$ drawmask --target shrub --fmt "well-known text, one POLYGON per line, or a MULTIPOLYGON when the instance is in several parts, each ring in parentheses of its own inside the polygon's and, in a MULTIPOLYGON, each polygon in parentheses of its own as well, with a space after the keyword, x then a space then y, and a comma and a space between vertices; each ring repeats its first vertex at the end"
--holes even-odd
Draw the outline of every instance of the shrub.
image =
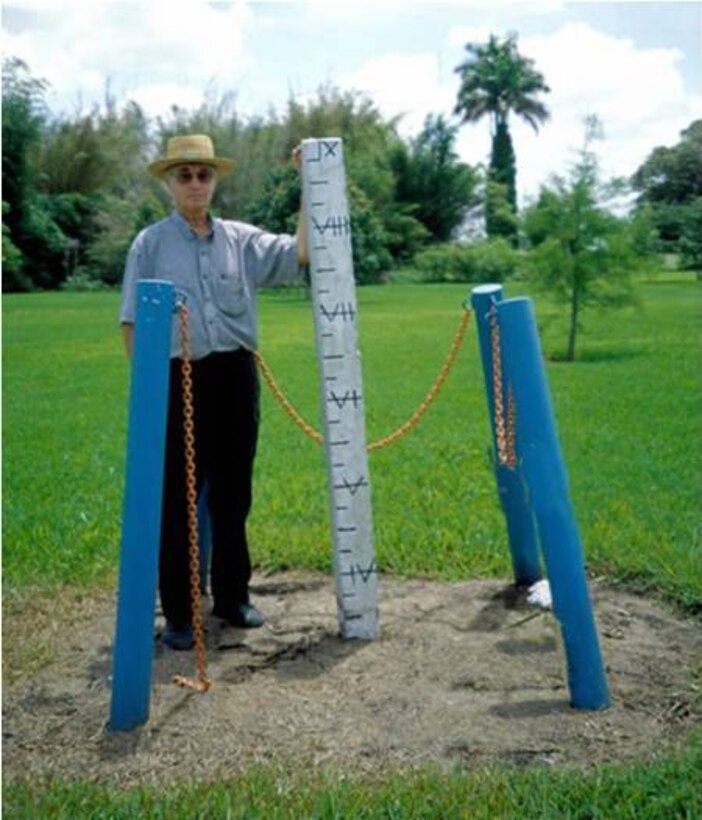
POLYGON ((496 238, 469 245, 453 244, 432 246, 415 256, 414 264, 426 282, 465 282, 469 283, 492 282, 500 282, 516 274, 518 255, 504 238, 496 238))
POLYGON ((482 282, 502 282, 516 274, 518 265, 519 255, 513 248, 509 240, 502 237, 498 237, 474 244, 468 248, 473 263, 474 277, 471 281, 482 282))
POLYGON ((62 290, 74 292, 91 292, 108 289, 108 285, 100 279, 95 277, 85 266, 77 266, 73 271, 60 286, 62 290))
MULTIPOLYGON (((3 220, 2 229, 2 256, 3 290, 12 291, 32 290, 32 283, 23 273, 23 256, 12 240, 11 232, 3 220)), ((3 219, 10 209, 9 204, 3 201, 2 206, 3 219)))

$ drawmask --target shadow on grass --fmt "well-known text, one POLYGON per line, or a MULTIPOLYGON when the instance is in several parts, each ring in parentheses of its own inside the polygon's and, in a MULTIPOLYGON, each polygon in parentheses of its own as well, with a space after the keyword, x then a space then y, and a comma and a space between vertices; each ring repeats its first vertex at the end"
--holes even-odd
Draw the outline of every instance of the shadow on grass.
POLYGON ((575 360, 568 360, 565 353, 554 352, 545 354, 546 361, 550 364, 582 364, 625 361, 638 358, 646 354, 647 352, 641 349, 621 348, 619 349, 586 349, 576 353, 575 360))

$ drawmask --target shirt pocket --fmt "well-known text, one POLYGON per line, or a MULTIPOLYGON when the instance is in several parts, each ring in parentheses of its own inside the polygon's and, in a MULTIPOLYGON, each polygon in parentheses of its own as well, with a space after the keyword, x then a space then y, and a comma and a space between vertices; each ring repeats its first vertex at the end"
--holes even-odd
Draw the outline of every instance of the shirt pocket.
POLYGON ((217 260, 213 278, 214 282, 214 291, 217 307, 225 314, 235 317, 240 316, 247 311, 247 297, 245 285, 235 252, 228 246, 225 251, 217 260))

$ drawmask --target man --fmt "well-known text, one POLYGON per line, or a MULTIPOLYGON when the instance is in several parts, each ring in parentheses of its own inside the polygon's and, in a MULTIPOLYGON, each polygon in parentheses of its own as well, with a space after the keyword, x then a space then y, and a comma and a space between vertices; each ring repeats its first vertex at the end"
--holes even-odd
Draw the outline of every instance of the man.
MULTIPOLYGON (((248 598, 251 567, 245 525, 252 501, 252 476, 259 422, 259 382, 253 353, 257 345, 256 287, 294 280, 307 262, 307 240, 303 222, 300 218, 296 237, 267 233, 244 223, 214 218, 209 210, 218 179, 233 170, 232 160, 216 156, 211 139, 203 134, 170 138, 165 156, 149 165, 148 171, 166 184, 175 206, 169 217, 142 230, 133 242, 127 258, 120 315, 127 351, 131 356, 137 280, 145 278, 169 280, 186 299, 191 332, 197 479, 198 490, 206 482, 212 532, 211 587, 215 615, 238 627, 251 628, 263 625, 264 617, 248 598)), ((178 317, 173 317, 170 382, 159 571, 159 589, 166 626, 161 639, 173 649, 188 649, 193 646, 188 557, 188 535, 183 434, 182 357, 178 317)), ((298 148, 292 154, 299 168, 298 148)))

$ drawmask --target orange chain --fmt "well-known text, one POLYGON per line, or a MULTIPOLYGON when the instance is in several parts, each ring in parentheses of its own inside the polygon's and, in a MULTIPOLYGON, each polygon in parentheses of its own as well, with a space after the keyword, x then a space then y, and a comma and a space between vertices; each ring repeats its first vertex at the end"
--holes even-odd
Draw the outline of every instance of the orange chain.
POLYGON ((440 391, 452 368, 464 338, 471 315, 466 307, 461 318, 459 325, 444 362, 437 378, 424 399, 406 422, 390 434, 368 445, 367 450, 371 452, 389 445, 410 432, 417 427, 440 391))
POLYGON ((265 381, 272 393, 291 420, 300 427, 307 436, 318 443, 323 443, 324 439, 322 435, 309 424, 288 400, 277 383, 269 365, 258 351, 254 351, 254 355, 265 381))
POLYGON ((496 308, 494 304, 490 311, 491 339, 493 379, 493 389, 496 442, 497 446, 498 464, 513 470, 517 463, 515 441, 515 430, 516 410, 511 385, 508 389, 506 415, 504 405, 500 334, 496 308))
POLYGON ((192 620, 198 679, 176 674, 172 679, 175 684, 201 692, 205 692, 210 688, 211 682, 207 677, 207 666, 201 606, 200 579, 200 557, 197 510, 197 495, 195 457, 194 411, 189 316, 186 304, 180 304, 180 325, 182 352, 182 381, 184 410, 183 415, 185 453, 187 511, 189 546, 189 573, 191 600, 192 620))
MULTIPOLYGON (((437 378, 425 397, 406 422, 391 433, 374 442, 367 445, 367 451, 371 452, 390 445, 416 428, 437 396, 452 368, 459 350, 463 341, 471 314, 466 307, 447 355, 437 378)), ((255 352, 255 356, 265 381, 273 394, 292 421, 309 437, 318 443, 324 443, 324 436, 309 424, 285 396, 275 379, 270 367, 260 353, 255 352)))

